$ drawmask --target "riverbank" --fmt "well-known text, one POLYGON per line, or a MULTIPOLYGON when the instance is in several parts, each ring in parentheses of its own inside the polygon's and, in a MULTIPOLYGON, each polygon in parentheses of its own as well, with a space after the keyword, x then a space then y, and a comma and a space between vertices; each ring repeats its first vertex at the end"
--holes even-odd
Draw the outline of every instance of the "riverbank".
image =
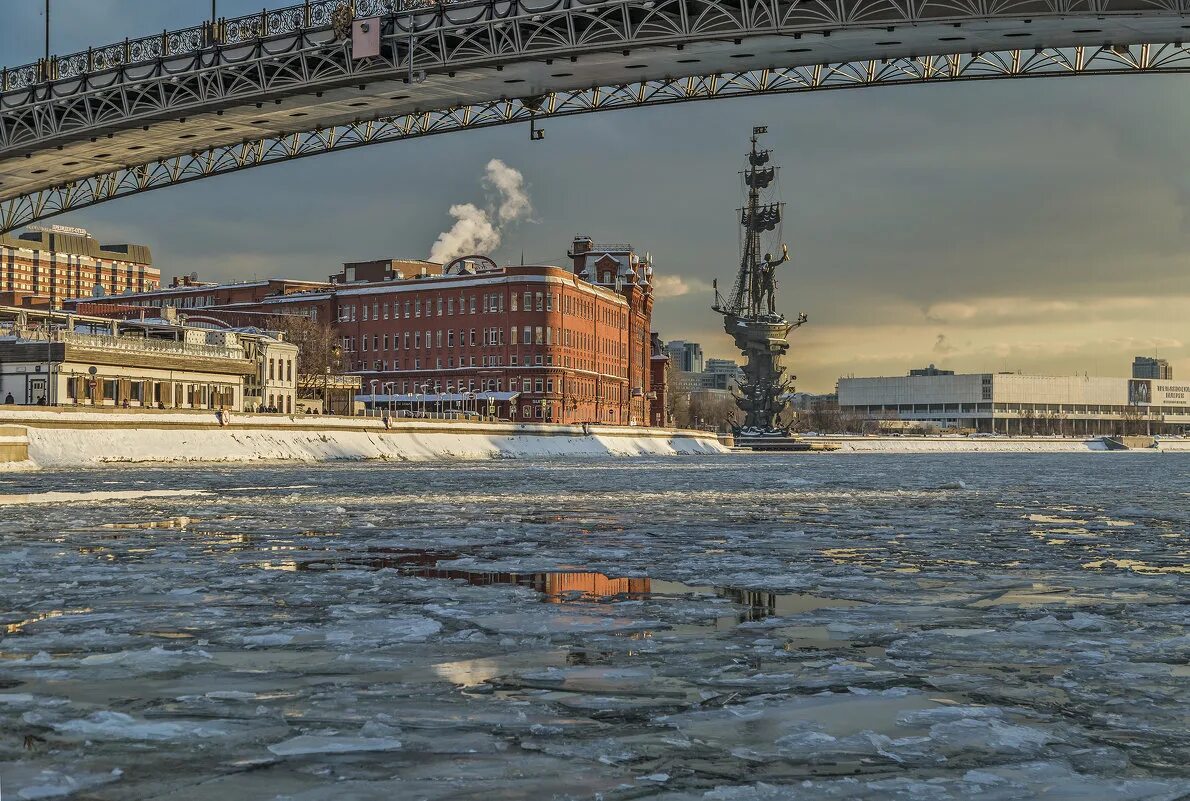
MULTIPOLYGON (((993 437, 936 436, 902 437, 851 436, 808 437, 809 442, 820 442, 831 445, 834 452, 849 453, 931 453, 944 452, 981 453, 1059 453, 1104 452, 1121 450, 1104 438, 1016 437, 1001 436, 993 437)), ((1146 438, 1126 438, 1128 452, 1190 452, 1190 439, 1146 438)))
POLYGON ((94 410, 19 407, 0 409, 0 423, 14 444, 24 440, 28 454, 18 453, 19 445, 6 451, 7 464, 20 467, 83 467, 114 463, 246 463, 267 461, 406 460, 519 458, 560 456, 585 457, 704 454, 725 452, 713 433, 687 430, 589 425, 575 426, 460 421, 363 418, 232 413, 223 419, 211 412, 106 409, 94 410))

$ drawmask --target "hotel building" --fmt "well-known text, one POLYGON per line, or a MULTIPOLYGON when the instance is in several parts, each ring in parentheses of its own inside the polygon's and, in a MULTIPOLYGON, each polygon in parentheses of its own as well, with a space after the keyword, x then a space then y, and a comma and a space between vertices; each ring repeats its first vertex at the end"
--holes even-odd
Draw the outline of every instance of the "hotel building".
POLYGON ((152 266, 152 258, 148 246, 132 244, 102 245, 84 229, 50 225, 46 228, 32 228, 18 236, 0 235, 0 305, 48 308, 57 308, 70 299, 145 292, 157 289, 160 283, 160 271, 152 266))

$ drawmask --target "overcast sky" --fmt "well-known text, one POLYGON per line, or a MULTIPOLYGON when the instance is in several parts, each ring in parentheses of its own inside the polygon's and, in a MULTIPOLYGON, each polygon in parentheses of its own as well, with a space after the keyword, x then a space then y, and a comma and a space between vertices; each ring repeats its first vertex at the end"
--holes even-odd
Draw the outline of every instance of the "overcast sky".
MULTIPOLYGON (((829 391, 841 375, 897 375, 931 362, 954 370, 1126 375, 1133 355, 1154 353, 1173 360, 1177 377, 1190 377, 1190 221, 1186 215, 1190 194, 1190 75, 1026 80, 839 91, 596 114, 547 122, 548 138, 531 144, 524 126, 437 136, 261 168, 110 203, 52 221, 87 227, 102 240, 148 243, 165 277, 196 271, 204 278, 226 280, 268 276, 323 278, 345 261, 390 257, 425 257, 438 234, 451 225, 450 205, 485 200, 479 182, 487 162, 496 157, 524 173, 535 210, 532 220, 508 230, 496 260, 561 263, 576 232, 652 252, 661 286, 653 324, 664 338, 700 340, 708 356, 735 356, 710 307, 712 278, 729 284, 737 265, 738 172, 752 125, 767 124, 781 173, 791 259, 781 276, 778 305, 791 316, 804 310, 811 323, 793 335, 790 365, 804 391, 829 391)), ((209 0, 54 0, 54 51, 61 52, 199 22, 210 10, 209 0)), ((43 0, 4 0, 0 64, 24 64, 40 55, 43 0)), ((219 0, 220 15, 247 13, 263 3, 219 0)))

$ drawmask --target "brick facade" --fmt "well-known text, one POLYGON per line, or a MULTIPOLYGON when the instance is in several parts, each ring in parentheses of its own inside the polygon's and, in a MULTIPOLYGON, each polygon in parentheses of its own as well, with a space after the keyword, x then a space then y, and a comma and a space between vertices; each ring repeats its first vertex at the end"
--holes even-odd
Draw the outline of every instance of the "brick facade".
POLYGON ((142 245, 102 245, 81 229, 56 229, 26 232, 18 236, 0 235, 0 305, 57 308, 73 298, 92 298, 98 291, 108 296, 150 291, 159 288, 161 271, 153 266, 149 247, 142 245))
POLYGON ((476 392, 498 394, 497 414, 516 421, 657 425, 656 397, 664 397, 664 370, 656 370, 650 331, 652 306, 651 265, 626 246, 600 246, 581 236, 574 243, 575 270, 552 266, 496 266, 473 263, 444 275, 441 265, 407 261, 350 263, 328 282, 300 291, 299 282, 255 282, 235 296, 226 286, 169 289, 127 299, 135 307, 167 303, 185 311, 191 322, 207 317, 242 326, 263 315, 299 315, 333 324, 342 348, 344 369, 359 376, 365 402, 374 387, 381 407, 388 399, 407 408, 413 396, 429 396, 428 409, 439 399, 456 408, 458 394, 476 392))

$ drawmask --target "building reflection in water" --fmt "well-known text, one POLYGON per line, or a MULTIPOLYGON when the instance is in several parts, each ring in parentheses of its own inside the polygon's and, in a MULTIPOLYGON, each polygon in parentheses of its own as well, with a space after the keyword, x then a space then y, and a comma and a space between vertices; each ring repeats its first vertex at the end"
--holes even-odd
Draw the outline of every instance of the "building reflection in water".
MULTIPOLYGON (((458 580, 477 586, 513 585, 526 587, 542 594, 544 601, 554 603, 579 600, 666 595, 717 595, 745 608, 739 614, 739 622, 756 621, 775 614, 788 614, 828 606, 849 604, 794 594, 781 594, 728 587, 697 587, 674 582, 637 578, 613 577, 594 571, 539 572, 531 573, 493 572, 438 567, 438 563, 461 558, 463 554, 451 552, 373 551, 365 555, 351 556, 336 561, 340 564, 373 569, 395 569, 406 575, 437 579, 458 580)), ((327 561, 313 560, 266 565, 275 569, 326 569, 327 561)))
MULTIPOLYGON (((343 563, 358 567, 377 569, 396 569, 405 574, 425 578, 460 580, 476 586, 511 585, 523 586, 543 594, 547 602, 561 602, 566 600, 606 598, 624 595, 647 595, 652 591, 649 578, 616 578, 594 571, 541 572, 535 573, 491 572, 436 567, 439 562, 460 558, 463 554, 438 552, 398 552, 346 558, 343 563)), ((318 562, 297 562, 296 569, 309 569, 318 562)))

